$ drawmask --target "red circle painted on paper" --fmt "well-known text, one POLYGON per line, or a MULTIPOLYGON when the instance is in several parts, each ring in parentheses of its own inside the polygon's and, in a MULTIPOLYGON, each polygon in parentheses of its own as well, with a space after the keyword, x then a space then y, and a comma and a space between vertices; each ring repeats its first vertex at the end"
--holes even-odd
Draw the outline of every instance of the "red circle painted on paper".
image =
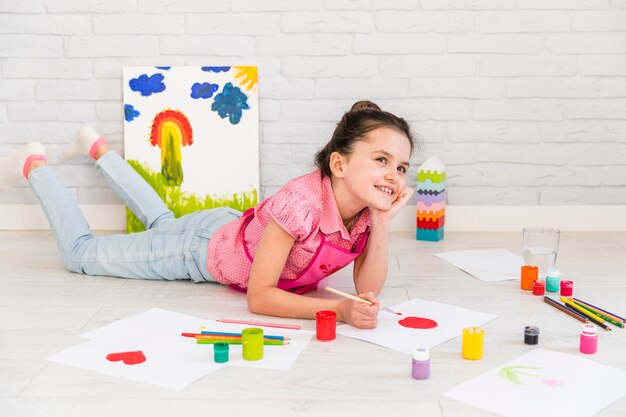
POLYGON ((407 317, 398 321, 399 324, 405 327, 420 329, 428 329, 437 327, 438 323, 435 321, 427 318, 415 317, 407 317))

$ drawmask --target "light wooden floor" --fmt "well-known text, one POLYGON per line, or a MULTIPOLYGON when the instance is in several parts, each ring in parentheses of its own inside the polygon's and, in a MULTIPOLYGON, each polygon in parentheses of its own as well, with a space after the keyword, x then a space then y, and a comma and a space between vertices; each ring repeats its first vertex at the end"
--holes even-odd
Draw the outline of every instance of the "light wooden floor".
MULTIPOLYGON (((486 326, 485 358, 479 362, 461 359, 459 337, 432 349, 432 377, 419 382, 410 378, 410 356, 375 345, 340 336, 332 343, 312 341, 289 372, 226 367, 178 392, 48 362, 46 357, 83 341, 78 335, 122 318, 156 307, 210 319, 219 315, 248 318, 244 296, 217 285, 182 282, 153 282, 82 276, 66 272, 61 265, 51 234, 44 232, 0 232, 0 416, 105 416, 195 416, 236 415, 257 416, 341 416, 362 414, 384 416, 485 416, 492 415, 443 397, 442 393, 461 382, 493 368, 532 349, 521 341, 524 325, 540 326, 540 347, 578 355, 578 336, 580 323, 540 302, 540 298, 519 290, 517 282, 483 283, 431 255, 439 251, 503 247, 521 255, 521 233, 450 233, 439 243, 416 242, 411 233, 393 235, 389 279, 380 301, 389 306, 414 298, 422 298, 500 315, 486 326)), ((574 280, 576 294, 626 313, 626 233, 562 233, 558 266, 565 278, 574 280)), ((626 330, 601 331, 599 353, 589 359, 626 370, 626 330)), ((341 271, 327 281, 330 285, 350 291, 350 271, 341 271)), ((601 416, 626 416, 626 397, 597 414, 601 416)), ((301 320, 304 327, 312 330, 315 323, 301 320)))

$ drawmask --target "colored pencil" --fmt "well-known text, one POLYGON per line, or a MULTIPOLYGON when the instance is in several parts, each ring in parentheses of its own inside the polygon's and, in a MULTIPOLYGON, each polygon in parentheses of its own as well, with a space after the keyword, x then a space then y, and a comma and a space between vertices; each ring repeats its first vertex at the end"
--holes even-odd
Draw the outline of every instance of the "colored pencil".
MULTIPOLYGON (((188 337, 195 337, 200 335, 221 336, 230 336, 240 337, 243 335, 240 333, 216 332, 210 331, 201 331, 201 333, 191 333, 185 332, 181 333, 181 336, 188 337)), ((290 340, 290 338, 282 336, 264 335, 264 339, 286 340, 290 340)))
MULTIPOLYGON (((370 306, 374 304, 370 301, 344 292, 330 287, 325 287, 325 290, 352 300, 356 301, 370 305, 370 306)), ((381 305, 378 305, 380 309, 394 314, 401 315, 401 314, 381 305)))
POLYGON ((544 302, 551 306, 555 308, 584 323, 588 323, 589 320, 585 317, 575 312, 573 312, 569 310, 563 305, 552 299, 544 296, 543 301, 544 299, 544 302))
MULTIPOLYGON (((594 323, 599 327, 603 328, 603 329, 608 331, 612 331, 612 329, 601 320, 587 316, 586 316, 589 320, 590 321, 594 323)), ((566 303, 565 307, 571 311, 573 312, 577 312, 577 310, 572 306, 566 303)))
MULTIPOLYGON (((238 336, 231 336, 209 335, 201 335, 203 334, 195 336, 195 339, 200 340, 242 340, 242 336, 236 337, 238 336)), ((268 341, 275 340, 277 339, 272 339, 264 338, 263 340, 268 341)), ((281 342, 283 341, 281 340, 277 340, 281 342)))
POLYGON ((208 335, 201 335, 203 334, 195 336, 195 339, 202 340, 242 340, 242 337, 230 336, 222 336, 214 335, 216 336, 208 335))
MULTIPOLYGON (((218 339, 216 340, 212 339, 208 340, 204 339, 196 339, 196 344, 213 344, 222 342, 230 344, 241 345, 242 341, 241 339, 237 340, 230 340, 218 339)), ((276 345, 280 346, 284 345, 288 345, 290 343, 277 340, 264 340, 264 345, 276 345)))
POLYGON ((604 320, 618 327, 622 328, 624 327, 624 323, 607 316, 593 308, 583 303, 578 301, 574 301, 574 303, 587 310, 595 314, 604 320))
POLYGON ((599 307, 593 305, 585 301, 575 298, 572 299, 576 301, 576 302, 581 303, 593 309, 597 310, 614 319, 626 323, 626 319, 622 317, 603 309, 599 307))
POLYGON ((239 324, 249 325, 253 326, 262 327, 267 327, 287 329, 291 329, 300 330, 302 326, 294 324, 284 324, 276 323, 260 322, 243 320, 221 319, 217 319, 216 321, 224 323, 239 324))
POLYGON ((595 314, 575 304, 570 298, 564 297, 560 297, 560 299, 563 303, 572 307, 577 310, 578 310, 578 312, 590 318, 593 318, 603 323, 603 319, 595 314))
POLYGON ((577 305, 571 300, 565 297, 560 297, 562 302, 569 308, 577 311, 581 314, 589 318, 589 320, 596 324, 605 330, 609 331, 613 330, 609 326, 605 324, 602 318, 591 312, 586 310, 583 308, 577 305))
MULTIPOLYGON (((236 336, 240 337, 243 335, 240 333, 216 332, 212 331, 201 331, 201 334, 215 335, 232 336, 236 336)), ((270 335, 265 335, 264 333, 264 338, 266 339, 285 340, 289 340, 290 338, 282 336, 270 335)))

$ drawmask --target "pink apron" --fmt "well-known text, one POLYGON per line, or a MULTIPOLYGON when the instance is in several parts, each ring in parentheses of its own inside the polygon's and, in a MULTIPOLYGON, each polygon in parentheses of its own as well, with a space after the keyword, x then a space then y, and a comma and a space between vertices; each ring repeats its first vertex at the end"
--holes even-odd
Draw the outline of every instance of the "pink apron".
MULTIPOLYGON (((279 279, 277 287, 297 294, 303 294, 317 289, 317 283, 331 274, 341 269, 349 264, 357 258, 363 251, 368 241, 369 233, 364 233, 358 238, 353 247, 353 251, 348 251, 329 242, 326 242, 325 235, 323 235, 319 246, 311 261, 305 269, 293 280, 279 279)), ((244 230, 253 218, 253 208, 242 214, 246 217, 242 230, 244 230)), ((242 292, 247 292, 244 288, 231 284, 230 288, 242 292)), ((244 243, 245 252, 250 262, 254 261, 252 257, 244 243)))

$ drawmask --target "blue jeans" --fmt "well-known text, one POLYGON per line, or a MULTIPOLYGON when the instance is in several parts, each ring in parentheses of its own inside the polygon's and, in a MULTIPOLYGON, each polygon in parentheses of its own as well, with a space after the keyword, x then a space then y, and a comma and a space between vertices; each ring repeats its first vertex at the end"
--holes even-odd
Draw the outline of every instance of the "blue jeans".
POLYGON ((184 216, 177 219, 149 185, 117 154, 117 153, 110 151, 96 162, 96 166, 110 187, 146 226, 148 230, 139 233, 102 236, 93 235, 76 201, 72 195, 48 166, 37 168, 29 174, 29 182, 39 200, 54 234, 64 264, 70 271, 90 275, 100 275, 142 279, 190 279, 196 282, 215 281, 208 271, 206 265, 209 240, 219 227, 240 217, 242 213, 226 207, 201 211, 184 216))

